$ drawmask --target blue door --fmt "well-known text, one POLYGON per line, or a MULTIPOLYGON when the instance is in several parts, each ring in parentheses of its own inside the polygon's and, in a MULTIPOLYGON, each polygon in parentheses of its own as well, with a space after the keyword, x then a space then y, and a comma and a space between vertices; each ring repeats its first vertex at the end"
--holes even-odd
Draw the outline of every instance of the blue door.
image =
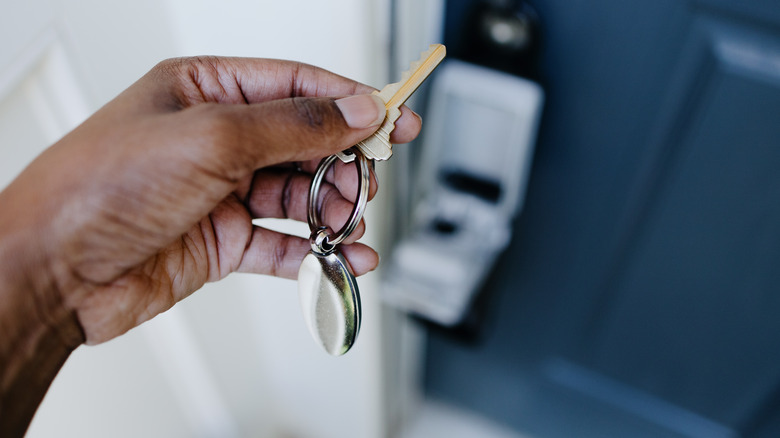
MULTIPOLYGON (((547 96, 524 212, 515 222, 513 241, 485 287, 485 310, 480 332, 470 342, 433 330, 427 354, 426 390, 429 395, 473 409, 515 429, 542 437, 780 437, 780 3, 775 0, 590 0, 534 0, 541 27, 536 75, 547 96)), ((475 2, 449 1, 445 39, 455 52, 470 36, 461 26, 475 2)))

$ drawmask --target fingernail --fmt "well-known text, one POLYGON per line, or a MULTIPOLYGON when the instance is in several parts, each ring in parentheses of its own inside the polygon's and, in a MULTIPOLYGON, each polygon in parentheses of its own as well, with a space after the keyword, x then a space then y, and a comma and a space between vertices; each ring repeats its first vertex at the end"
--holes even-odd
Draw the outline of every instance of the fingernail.
POLYGON ((414 111, 412 111, 412 113, 419 121, 422 126, 422 118, 419 114, 414 111))
POLYGON ((385 117, 386 112, 383 100, 375 95, 356 95, 339 99, 335 101, 346 122, 349 127, 357 129, 367 128, 381 124, 385 117))

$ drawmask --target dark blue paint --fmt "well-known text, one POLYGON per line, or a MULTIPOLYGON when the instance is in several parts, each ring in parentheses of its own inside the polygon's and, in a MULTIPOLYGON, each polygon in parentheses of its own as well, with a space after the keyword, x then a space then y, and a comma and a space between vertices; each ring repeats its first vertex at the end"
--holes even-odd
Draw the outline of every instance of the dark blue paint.
MULTIPOLYGON (((767 0, 744 3, 733 1, 535 0, 542 30, 538 72, 547 97, 525 208, 515 224, 513 241, 487 285, 490 321, 479 344, 464 344, 433 332, 428 350, 426 385, 428 394, 475 410, 516 429, 547 436, 701 436, 711 429, 695 428, 709 420, 747 436, 772 436, 780 418, 780 331, 780 95, 780 67, 768 61, 780 59, 780 3, 767 0), (677 427, 661 412, 640 416, 599 397, 597 384, 570 388, 550 377, 545 364, 559 357, 625 388, 659 402, 647 409, 668 403, 692 415, 685 427, 677 427), (728 55, 722 47, 750 49, 728 55)), ((445 39, 452 53, 458 54, 459 27, 472 2, 449 1, 445 39)))

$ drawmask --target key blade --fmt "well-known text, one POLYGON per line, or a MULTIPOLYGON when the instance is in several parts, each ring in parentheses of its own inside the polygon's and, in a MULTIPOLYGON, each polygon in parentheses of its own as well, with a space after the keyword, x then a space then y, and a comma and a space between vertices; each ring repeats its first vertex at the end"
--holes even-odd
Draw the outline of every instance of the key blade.
POLYGON ((399 82, 389 85, 382 90, 379 95, 386 103, 387 109, 400 107, 419 87, 424 81, 442 61, 446 55, 446 49, 444 45, 440 44, 432 44, 427 51, 423 52, 418 60, 411 63, 409 68, 403 73, 399 82), (386 91, 393 94, 386 96, 386 91))

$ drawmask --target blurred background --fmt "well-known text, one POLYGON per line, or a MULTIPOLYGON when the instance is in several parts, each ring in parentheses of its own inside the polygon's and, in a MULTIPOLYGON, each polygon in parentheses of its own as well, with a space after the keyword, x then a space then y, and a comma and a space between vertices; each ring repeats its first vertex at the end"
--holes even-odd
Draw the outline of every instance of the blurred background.
MULTIPOLYGON (((30 0, 6 5, 0 21, 0 182, 3 187, 36 155, 166 57, 205 54, 284 58, 312 63, 377 87, 396 80, 430 43, 445 42, 450 56, 409 103, 425 120, 422 136, 411 145, 395 146, 393 160, 377 165, 382 190, 368 208, 369 233, 364 239, 382 253, 381 269, 360 279, 364 324, 354 349, 341 358, 328 357, 310 338, 299 309, 295 281, 237 274, 210 285, 152 321, 107 344, 77 349, 56 379, 27 434, 31 437, 399 437, 555 438, 560 437, 780 437, 780 122, 780 6, 774 0, 658 0, 651 3, 633 0, 389 0, 205 1, 30 0)), ((264 220, 259 224, 306 236, 306 225, 264 220)))

